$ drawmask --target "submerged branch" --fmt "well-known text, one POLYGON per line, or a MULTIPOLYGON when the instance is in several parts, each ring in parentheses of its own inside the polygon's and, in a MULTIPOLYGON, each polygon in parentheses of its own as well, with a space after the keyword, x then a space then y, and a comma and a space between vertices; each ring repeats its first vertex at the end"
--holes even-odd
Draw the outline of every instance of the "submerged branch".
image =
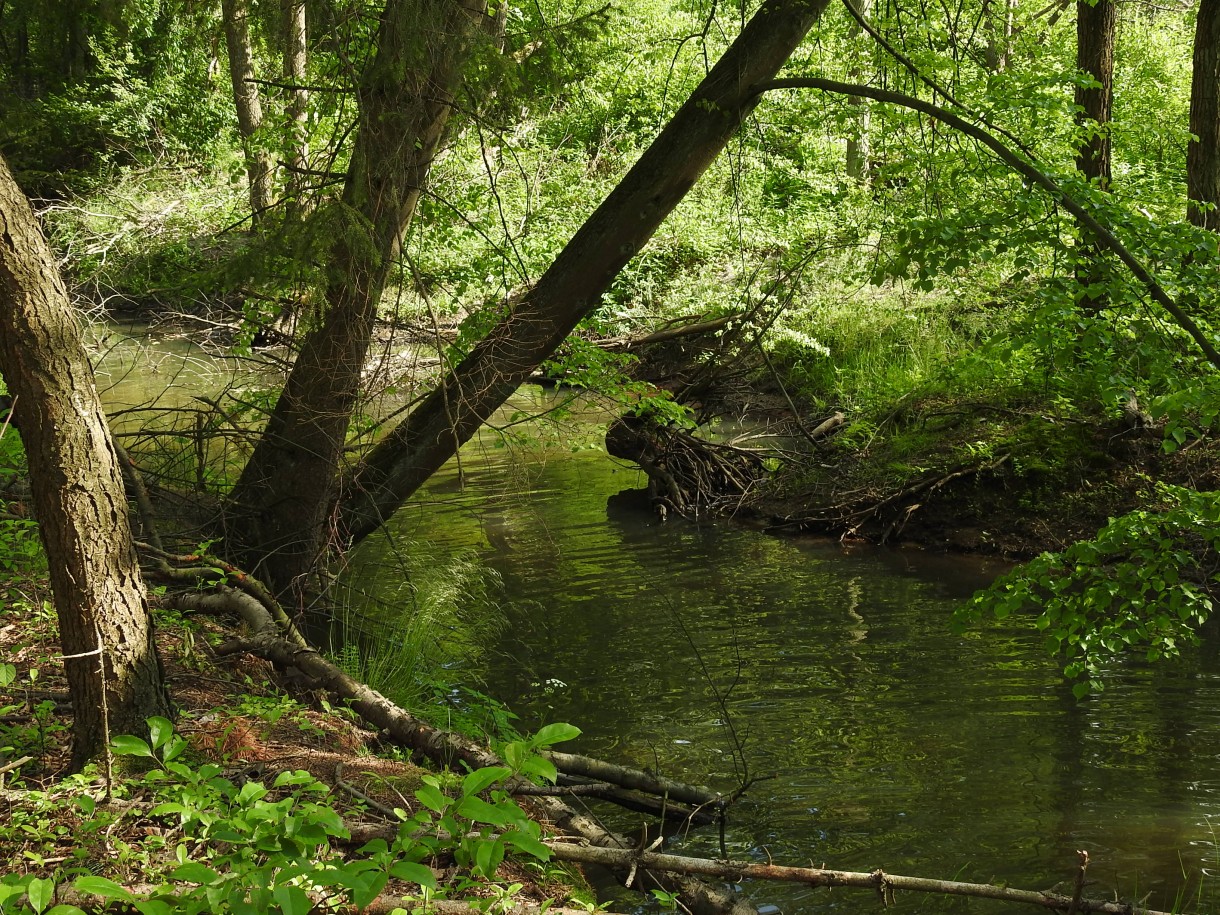
POLYGON ((1074 906, 1073 911, 1101 913, 1108 915, 1169 915, 1163 912, 1116 902, 1070 897, 1048 892, 1024 890, 991 884, 981 884, 889 874, 880 869, 866 873, 725 860, 702 859, 642 851, 601 848, 552 841, 547 843, 558 860, 596 864, 619 869, 635 865, 651 870, 668 871, 723 879, 735 882, 748 878, 799 883, 815 887, 844 887, 871 890, 880 894, 888 905, 897 890, 1017 902, 1062 911, 1074 906))

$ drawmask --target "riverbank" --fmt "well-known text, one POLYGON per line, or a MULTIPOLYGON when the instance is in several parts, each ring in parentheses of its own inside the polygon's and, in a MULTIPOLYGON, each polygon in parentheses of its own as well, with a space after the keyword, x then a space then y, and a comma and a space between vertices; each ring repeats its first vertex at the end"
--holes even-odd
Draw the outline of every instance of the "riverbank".
POLYGON ((1158 482, 1206 491, 1220 489, 1220 444, 1206 437, 1167 453, 1163 424, 1134 425, 1125 417, 1060 418, 1046 412, 985 403, 939 404, 934 410, 909 412, 904 421, 915 434, 880 434, 864 442, 849 435, 805 453, 800 461, 785 462, 745 508, 769 531, 788 533, 812 533, 880 544, 910 544, 929 549, 1025 559, 1093 536, 1111 518, 1159 505, 1158 482))

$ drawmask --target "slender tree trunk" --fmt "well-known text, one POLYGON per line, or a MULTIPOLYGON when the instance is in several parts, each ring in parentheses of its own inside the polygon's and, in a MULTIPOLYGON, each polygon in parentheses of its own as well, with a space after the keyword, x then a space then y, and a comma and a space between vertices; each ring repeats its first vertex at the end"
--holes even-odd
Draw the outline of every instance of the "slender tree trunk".
MULTIPOLYGON (((871 153, 870 144, 871 108, 868 100, 855 96, 847 98, 853 113, 846 149, 845 169, 848 176, 861 184, 868 184, 869 158, 871 153)), ((862 63, 856 58, 848 69, 849 81, 862 84, 868 82, 862 63)), ((854 4, 862 17, 871 16, 872 0, 858 0, 854 4)), ((858 40, 864 29, 853 16, 849 26, 849 36, 858 40)), ((870 40, 868 47, 873 47, 870 40)))
POLYGON ((222 0, 222 12, 233 92, 240 133, 244 148, 252 217, 256 225, 272 203, 272 171, 270 158, 267 153, 259 148, 258 133, 264 120, 257 84, 253 82, 255 74, 252 48, 249 35, 249 8, 247 0, 222 0))
POLYGON ((753 85, 772 79, 826 7, 828 0, 766 0, 727 52, 614 191, 581 228, 534 287, 410 415, 375 446, 345 483, 339 507, 338 529, 343 539, 360 539, 373 531, 452 455, 589 313, 596 309, 608 285, 698 180, 758 101, 753 85))
POLYGON ((1193 136, 1187 150, 1188 218, 1192 224, 1214 231, 1220 231, 1220 0, 1200 0, 1194 47, 1192 89, 1190 109, 1190 131, 1193 136))
POLYGON ((988 69, 997 73, 1005 72, 1008 68, 1013 35, 1017 0, 983 0, 983 27, 987 36, 984 51, 984 60, 988 69), (1003 11, 1002 17, 995 12, 998 5, 1003 11))
POLYGON ((74 715, 73 766, 78 768, 103 748, 106 734, 143 733, 146 717, 170 713, 152 638, 152 627, 131 534, 121 474, 74 313, 48 247, 28 203, 0 159, 0 370, 15 401, 13 412, 27 452, 34 504, 48 561, 74 715))
MULTIPOLYGON (((1078 85, 1075 92, 1078 126, 1082 134, 1077 156, 1077 168, 1083 177, 1103 190, 1108 190, 1111 179, 1111 145, 1109 124, 1112 112, 1114 53, 1117 24, 1117 6, 1114 0, 1077 0, 1077 69, 1091 76, 1096 86, 1078 85)), ((1084 252, 1076 271, 1077 282, 1085 289, 1080 305, 1089 311, 1097 311, 1105 307, 1108 298, 1097 289, 1105 280, 1100 251, 1092 238, 1081 238, 1084 252)))
POLYGON ((306 576, 325 547, 330 526, 327 520, 343 445, 357 397, 379 302, 389 273, 411 221, 444 130, 472 42, 482 23, 486 0, 389 0, 382 16, 375 57, 361 82, 359 129, 343 195, 344 207, 360 216, 334 244, 325 315, 307 335, 267 427, 230 498, 227 539, 247 565, 253 566, 280 591, 304 587, 306 576), (359 236, 361 223, 369 229, 359 236))
POLYGON ((304 0, 282 0, 283 38, 284 43, 283 64, 283 77, 289 87, 288 92, 287 112, 292 143, 289 164, 288 195, 295 200, 299 197, 304 183, 304 174, 308 161, 308 92, 304 87, 306 78, 307 48, 306 7, 304 0))

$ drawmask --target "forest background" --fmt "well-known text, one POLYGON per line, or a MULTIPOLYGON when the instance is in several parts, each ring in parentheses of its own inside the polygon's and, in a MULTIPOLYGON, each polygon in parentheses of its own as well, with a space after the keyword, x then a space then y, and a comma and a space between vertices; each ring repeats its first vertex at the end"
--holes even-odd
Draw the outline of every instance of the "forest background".
MULTIPOLYGON (((246 392, 148 422, 129 454, 157 490, 192 493, 207 532, 174 556, 207 539, 234 568, 250 568, 293 615, 313 607, 325 561, 376 530, 521 382, 539 372, 618 403, 661 508, 681 514, 704 504, 754 513, 776 528, 892 540, 899 536, 1025 555, 1056 546, 978 601, 1004 615, 1030 605, 1081 693, 1098 686, 1099 657, 1132 648, 1169 656, 1209 618, 1217 579, 1216 424, 1215 214, 1220 192, 1220 13, 1211 4, 1009 3, 843 7, 820 4, 536 3, 226 4, 6 3, 0 23, 0 148, 39 214, 77 307, 212 328, 214 343, 242 353, 269 339, 284 346, 294 369, 253 399, 246 392), (758 455, 700 456, 682 481, 659 455, 731 410, 781 418, 798 444, 758 455), (701 371, 655 373, 636 342, 685 326, 700 345, 680 356, 701 371), (368 374, 369 349, 396 352, 396 334, 436 345, 436 376, 407 376, 391 362, 368 374), (378 398, 423 390, 404 423, 390 428, 378 398), (733 462, 726 484, 707 468, 733 462)), ((116 721, 136 724, 166 708, 158 687, 123 687, 122 663, 100 676, 84 662, 67 670, 78 708, 109 694, 116 721)), ((5 325, 4 373, 23 438, 63 426, 41 421, 14 330, 5 325)), ((57 607, 67 655, 98 649, 106 618, 81 599, 57 607)), ((31 524, 14 511, 3 522, 9 556, 28 553, 31 524)), ((58 564, 35 480, 33 498, 55 577, 58 564)), ((78 735, 78 765, 101 745, 102 728, 78 735)), ((20 445, 5 435, 5 460, 20 467, 20 445)))

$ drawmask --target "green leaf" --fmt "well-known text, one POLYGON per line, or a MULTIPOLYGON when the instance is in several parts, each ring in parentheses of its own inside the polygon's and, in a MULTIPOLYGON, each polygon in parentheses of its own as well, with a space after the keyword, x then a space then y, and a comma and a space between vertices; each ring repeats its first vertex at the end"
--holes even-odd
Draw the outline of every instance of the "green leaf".
POLYGON ((273 898, 279 906, 284 915, 306 915, 312 909, 313 905, 307 894, 298 886, 277 886, 273 891, 273 898))
POLYGON ((462 792, 466 795, 478 795, 491 785, 508 777, 513 773, 506 767, 485 767, 470 773, 463 780, 462 792))
POLYGON ((505 826, 512 822, 516 817, 517 810, 508 810, 473 796, 468 796, 463 798, 455 809, 455 814, 466 818, 472 821, 497 826, 505 826))
POLYGON ((214 884, 220 881, 220 874, 216 871, 197 861, 188 861, 173 870, 170 874, 170 879, 176 881, 206 885, 214 884))
POLYGON ((498 868, 504 857, 504 845, 498 840, 480 842, 476 849, 475 858, 476 867, 487 879, 493 879, 498 868))
POLYGON ((434 811, 440 813, 444 811, 452 801, 447 797, 434 786, 430 785, 425 785, 415 792, 417 799, 425 806, 434 811))
POLYGON ((150 758, 154 755, 147 742, 140 738, 129 735, 120 735, 111 740, 111 749, 114 754, 122 756, 136 756, 150 758))
POLYGON ((155 716, 147 719, 150 731, 151 743, 153 748, 159 748, 165 745, 173 735, 173 727, 171 722, 163 717, 155 716))
POLYGON ((407 861, 398 861, 389 868, 390 876, 431 889, 436 888, 436 877, 432 870, 423 864, 407 861))
POLYGON ((42 913, 53 897, 55 885, 53 880, 41 878, 34 878, 29 883, 26 890, 30 907, 37 913, 42 913))
POLYGON ((168 902, 162 899, 149 899, 147 900, 139 900, 132 903, 133 907, 143 915, 172 915, 176 908, 168 902))
POLYGON ((365 875, 361 875, 361 879, 352 882, 351 903, 358 909, 365 909, 378 897, 384 888, 389 876, 385 873, 373 873, 365 875))
POLYGON ((57 904, 47 911, 46 915, 87 915, 82 909, 73 905, 63 904, 57 904))
POLYGON ((573 725, 566 723, 552 723, 543 727, 531 738, 530 743, 536 747, 547 747, 562 742, 568 741, 577 737, 582 733, 580 729, 573 725))
POLYGON ((557 769, 551 761, 541 756, 535 756, 524 760, 520 767, 520 772, 524 775, 533 776, 550 783, 556 782, 558 777, 557 769))
POLYGON ((73 884, 73 888, 79 892, 107 899, 115 899, 126 902, 134 901, 135 897, 131 892, 121 885, 106 878, 89 875, 77 877, 73 884))
POLYGON ((536 838, 525 833, 513 831, 503 834, 502 838, 504 842, 529 855, 542 861, 549 861, 552 855, 552 850, 536 838))

